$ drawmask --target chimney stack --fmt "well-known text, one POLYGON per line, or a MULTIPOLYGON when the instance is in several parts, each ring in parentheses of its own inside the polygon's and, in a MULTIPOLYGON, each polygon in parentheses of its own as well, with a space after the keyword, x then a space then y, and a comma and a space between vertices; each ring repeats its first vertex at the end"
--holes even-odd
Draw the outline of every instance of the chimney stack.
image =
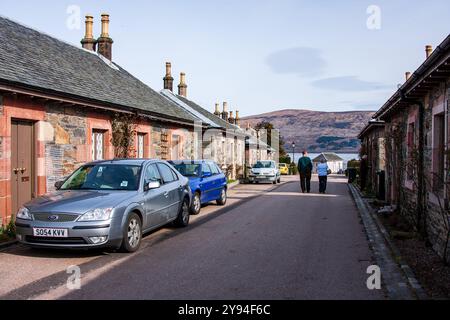
POLYGON ((239 111, 239 110, 236 111, 235 124, 235 125, 240 126, 240 122, 239 111))
POLYGON ((180 84, 178 86, 178 95, 182 96, 186 98, 187 96, 187 87, 185 79, 185 73, 180 73, 180 84))
POLYGON ((164 78, 163 77, 164 83, 164 89, 167 90, 173 91, 173 83, 174 79, 171 74, 171 64, 172 63, 168 62, 166 64, 166 74, 164 78))
POLYGON ((229 116, 228 121, 230 124, 234 124, 235 122, 235 118, 233 116, 233 111, 230 111, 230 112, 229 116))
POLYGON ((409 80, 411 76, 411 72, 407 72, 406 71, 405 76, 407 82, 409 80))
POLYGON ((110 21, 109 16, 108 14, 102 14, 102 18, 101 20, 102 24, 102 28, 100 37, 97 41, 98 47, 98 53, 100 54, 109 60, 112 60, 112 48, 113 40, 110 38, 109 33, 109 25, 110 21))
POLYGON ((215 110, 214 114, 219 117, 221 116, 221 113, 219 107, 220 109, 220 105, 221 104, 217 103, 215 105, 215 110))
POLYGON ((425 48, 426 54, 426 58, 429 58, 431 55, 433 51, 433 47, 431 45, 427 45, 425 48))
POLYGON ((223 102, 223 105, 222 118, 224 121, 228 121, 228 106, 227 102, 223 102))
POLYGON ((93 36, 93 24, 94 20, 93 16, 89 15, 86 15, 85 20, 85 36, 81 41, 82 47, 87 50, 94 51, 95 51, 96 41, 93 36))

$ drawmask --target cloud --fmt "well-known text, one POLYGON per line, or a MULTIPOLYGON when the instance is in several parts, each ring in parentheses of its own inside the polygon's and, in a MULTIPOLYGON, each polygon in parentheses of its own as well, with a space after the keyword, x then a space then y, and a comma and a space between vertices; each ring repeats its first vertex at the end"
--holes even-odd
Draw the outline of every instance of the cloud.
POLYGON ((274 73, 281 74, 297 74, 301 76, 316 76, 321 74, 327 62, 322 58, 320 50, 314 48, 302 47, 295 47, 275 52, 269 55, 266 60, 267 65, 271 68, 274 73))
POLYGON ((312 82, 312 85, 318 88, 322 89, 326 89, 340 91, 367 91, 384 90, 392 88, 390 86, 379 83, 362 80, 355 76, 343 76, 339 77, 334 77, 321 79, 316 81, 312 82))

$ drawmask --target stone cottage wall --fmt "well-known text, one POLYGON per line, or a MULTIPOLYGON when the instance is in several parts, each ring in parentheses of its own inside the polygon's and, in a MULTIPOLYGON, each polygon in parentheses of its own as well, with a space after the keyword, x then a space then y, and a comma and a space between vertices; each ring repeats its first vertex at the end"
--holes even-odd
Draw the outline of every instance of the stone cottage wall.
POLYGON ((62 107, 57 104, 48 104, 46 107, 46 122, 51 125, 53 133, 53 139, 46 141, 45 146, 45 164, 47 180, 47 191, 53 191, 55 182, 62 180, 69 175, 81 165, 90 160, 90 150, 87 139, 87 114, 85 109, 77 107, 62 107))

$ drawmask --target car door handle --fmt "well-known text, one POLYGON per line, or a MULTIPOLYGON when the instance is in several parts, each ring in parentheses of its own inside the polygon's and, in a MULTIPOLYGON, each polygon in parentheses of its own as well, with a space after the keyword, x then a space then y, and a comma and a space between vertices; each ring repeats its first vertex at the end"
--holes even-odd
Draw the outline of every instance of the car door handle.
POLYGON ((169 196, 169 192, 165 192, 164 195, 167 199, 169 196))

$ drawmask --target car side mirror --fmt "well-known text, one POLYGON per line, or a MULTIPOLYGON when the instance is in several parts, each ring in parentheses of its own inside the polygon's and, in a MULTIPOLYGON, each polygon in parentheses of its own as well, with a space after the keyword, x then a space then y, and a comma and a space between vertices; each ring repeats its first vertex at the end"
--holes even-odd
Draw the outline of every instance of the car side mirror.
POLYGON ((63 186, 64 182, 65 181, 56 181, 54 185, 57 190, 58 190, 63 186))
POLYGON ((152 181, 147 183, 146 183, 144 187, 144 191, 147 191, 157 189, 161 187, 161 185, 159 181, 152 181))

